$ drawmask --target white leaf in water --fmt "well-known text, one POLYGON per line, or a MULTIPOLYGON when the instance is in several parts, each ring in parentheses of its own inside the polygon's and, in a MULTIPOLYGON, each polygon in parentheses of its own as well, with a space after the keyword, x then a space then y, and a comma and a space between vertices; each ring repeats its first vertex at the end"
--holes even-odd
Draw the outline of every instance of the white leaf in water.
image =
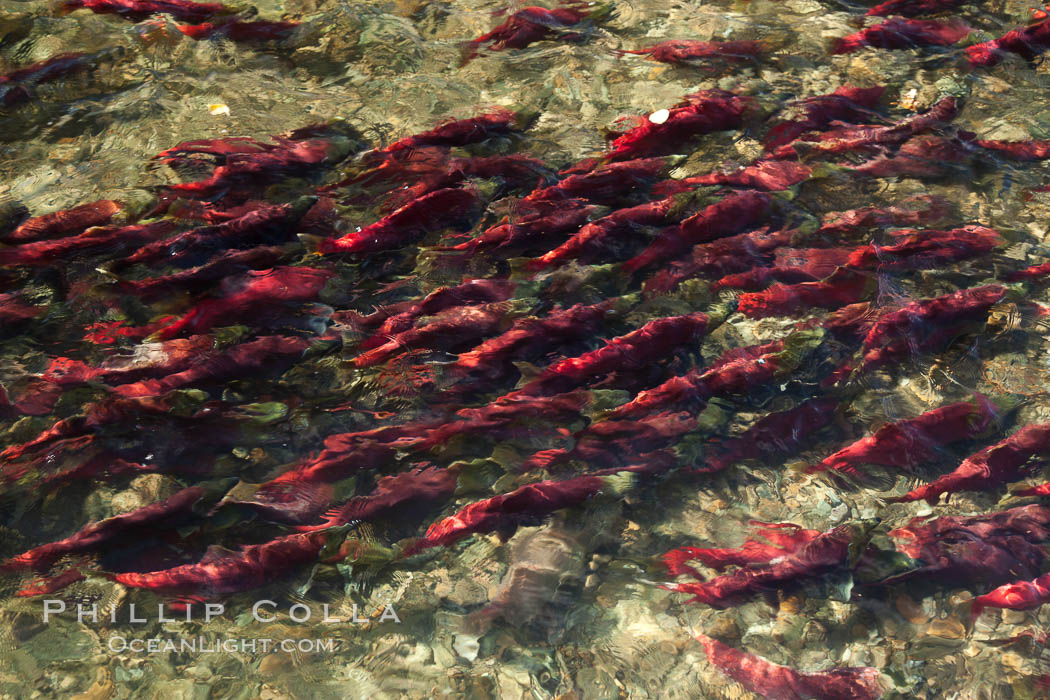
POLYGON ((649 121, 655 124, 662 124, 668 120, 670 114, 668 109, 661 109, 649 115, 649 121))
POLYGON ((207 108, 210 114, 214 116, 230 115, 230 108, 225 103, 216 103, 212 104, 208 104, 207 108))

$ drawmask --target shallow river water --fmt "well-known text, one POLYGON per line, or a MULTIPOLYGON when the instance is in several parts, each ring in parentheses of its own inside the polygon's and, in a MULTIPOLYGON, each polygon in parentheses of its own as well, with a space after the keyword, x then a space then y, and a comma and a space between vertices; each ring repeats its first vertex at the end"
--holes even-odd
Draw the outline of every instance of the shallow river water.
POLYGON ((777 0, 580 3, 542 8, 484 2, 286 0, 234 6, 170 0, 0 1, 0 697, 23 698, 1037 698, 1050 696, 1050 485, 1050 311, 1049 74, 1050 12, 1018 2, 777 0))

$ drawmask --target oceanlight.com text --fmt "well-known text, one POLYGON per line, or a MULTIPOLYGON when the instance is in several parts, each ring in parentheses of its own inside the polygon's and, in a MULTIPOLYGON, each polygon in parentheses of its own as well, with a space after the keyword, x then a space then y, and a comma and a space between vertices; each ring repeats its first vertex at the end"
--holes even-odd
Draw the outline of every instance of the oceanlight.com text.
POLYGON ((339 650, 340 640, 331 638, 305 639, 244 638, 208 639, 203 637, 169 638, 156 637, 147 639, 126 637, 115 635, 109 638, 107 644, 109 651, 116 653, 128 652, 142 654, 181 652, 206 653, 266 653, 273 651, 312 653, 322 652, 331 653, 339 650))

